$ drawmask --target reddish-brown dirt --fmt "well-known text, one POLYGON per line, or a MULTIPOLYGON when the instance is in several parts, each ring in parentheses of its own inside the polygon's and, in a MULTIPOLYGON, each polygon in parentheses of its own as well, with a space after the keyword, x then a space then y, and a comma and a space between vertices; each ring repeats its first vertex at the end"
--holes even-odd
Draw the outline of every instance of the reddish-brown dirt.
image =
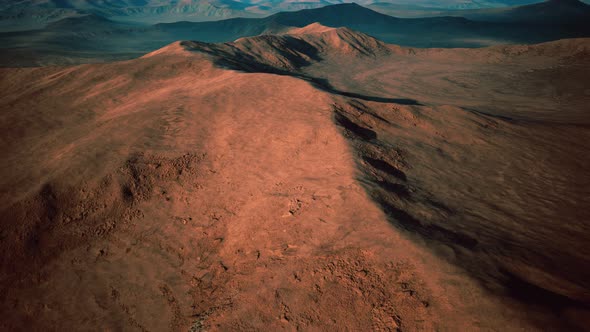
MULTIPOLYGON (((59 68, 0 69, 1 174, 0 185, 0 301, 2 330, 139 330, 143 331, 262 330, 314 330, 445 331, 558 329, 583 326, 585 309, 572 304, 559 307, 559 320, 550 309, 513 300, 495 274, 497 265, 529 283, 578 302, 588 301, 585 285, 557 270, 536 271, 539 265, 567 253, 573 262, 586 265, 586 245, 576 242, 567 250, 528 256, 497 238, 505 235, 514 246, 524 243, 537 252, 551 235, 563 242, 578 238, 578 230, 538 224, 530 231, 519 233, 521 218, 504 225, 505 216, 537 199, 528 193, 555 189, 547 198, 545 215, 552 215, 552 203, 569 210, 580 206, 581 199, 557 200, 573 192, 570 175, 580 172, 587 146, 570 137, 590 139, 586 127, 525 126, 449 105, 405 105, 391 101, 371 101, 359 87, 359 99, 310 82, 297 66, 289 67, 296 75, 236 71, 220 67, 210 45, 206 53, 187 51, 178 43, 140 59, 117 63, 59 68), (481 184, 478 168, 495 180, 503 174, 521 185, 481 184), (534 163, 541 162, 549 182, 530 186, 534 163), (511 198, 498 215, 493 206, 502 196, 511 198), (499 232, 486 231, 495 219, 499 232), (571 150, 560 152, 568 141, 571 150), (549 133, 545 140, 537 132, 549 133)), ((281 57, 266 58, 265 71, 281 57)), ((521 213, 522 220, 531 221, 537 214, 521 213)), ((348 44, 349 39, 337 39, 337 47, 348 44)), ((327 33, 316 26, 306 33, 327 33)), ((311 66, 310 75, 322 70, 311 66)))

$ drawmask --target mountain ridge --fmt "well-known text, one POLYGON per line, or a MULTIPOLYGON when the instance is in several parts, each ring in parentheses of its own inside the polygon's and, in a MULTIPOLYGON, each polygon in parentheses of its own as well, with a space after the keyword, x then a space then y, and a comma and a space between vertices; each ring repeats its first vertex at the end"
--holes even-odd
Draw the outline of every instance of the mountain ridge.
POLYGON ((0 41, 5 53, 0 59, 0 65, 9 66, 53 64, 60 58, 67 58, 68 63, 82 63, 86 61, 103 61, 115 59, 127 59, 149 53, 177 40, 196 40, 208 43, 230 42, 243 37, 282 33, 293 28, 301 28, 316 22, 324 26, 349 28, 387 43, 410 47, 433 48, 475 48, 501 44, 532 44, 567 38, 590 37, 590 20, 580 25, 559 24, 555 26, 521 23, 480 22, 460 17, 442 17, 410 19, 392 17, 355 4, 341 4, 316 9, 279 13, 263 18, 236 18, 212 22, 190 22, 160 23, 153 25, 140 25, 115 21, 89 15, 66 19, 50 24, 47 28, 33 31, 0 33, 0 41))
MULTIPOLYGON (((208 43, 196 41, 180 41, 174 42, 142 57, 167 56, 176 55, 189 56, 196 53, 212 57, 215 63, 225 68, 249 72, 261 72, 291 75, 299 72, 308 66, 334 58, 349 61, 356 59, 360 61, 396 56, 439 59, 444 58, 455 61, 462 59, 486 63, 499 63, 523 57, 545 57, 553 59, 571 60, 581 63, 590 58, 590 38, 568 39, 530 45, 504 45, 475 49, 428 49, 405 47, 386 43, 363 33, 345 27, 335 28, 325 26, 318 23, 313 23, 302 28, 292 28, 277 34, 267 34, 240 38, 232 42, 218 43, 208 43)), ((316 79, 303 75, 301 78, 318 83, 316 79)))
MULTIPOLYGON (((95 14, 117 20, 149 24, 181 21, 206 22, 239 17, 248 18, 260 18, 281 12, 290 12, 307 9, 314 9, 337 4, 346 4, 352 1, 346 0, 290 1, 279 1, 269 0, 261 1, 207 0, 168 1, 156 0, 130 1, 126 0, 112 1, 99 1, 87 0, 65 1, 29 0, 15 2, 5 0, 0 2, 0 8, 6 15, 0 15, 0 28, 9 29, 7 24, 11 21, 17 30, 20 17, 21 23, 25 21, 36 27, 63 17, 74 15, 95 14)), ((450 10, 454 11, 493 8, 501 8, 524 5, 541 2, 540 0, 523 0, 451 1, 439 2, 430 0, 412 1, 378 2, 366 0, 360 0, 360 5, 383 9, 387 12, 388 8, 406 8, 411 11, 416 10, 426 13, 430 11, 450 10)))

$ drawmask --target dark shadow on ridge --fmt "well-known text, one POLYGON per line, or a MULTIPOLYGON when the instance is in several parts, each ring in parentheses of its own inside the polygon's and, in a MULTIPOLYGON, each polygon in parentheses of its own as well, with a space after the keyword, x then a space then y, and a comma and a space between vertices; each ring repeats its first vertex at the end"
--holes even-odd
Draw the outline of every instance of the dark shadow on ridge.
MULTIPOLYGON (((218 47, 214 44, 203 43, 199 42, 182 42, 181 45, 186 46, 188 50, 205 53, 213 57, 213 63, 222 68, 249 73, 267 73, 298 78, 308 82, 318 89, 331 94, 368 101, 386 103, 391 103, 403 105, 408 105, 423 106, 417 100, 406 98, 392 98, 364 95, 340 90, 333 87, 327 79, 310 76, 299 71, 300 68, 311 65, 309 61, 293 57, 290 53, 284 52, 275 48, 272 50, 282 55, 287 55, 286 57, 293 65, 292 71, 279 68, 261 62, 251 55, 240 51, 229 43, 223 44, 218 47), (223 47, 229 47, 224 50, 223 47)), ((317 49, 311 45, 292 37, 293 40, 297 40, 297 44, 288 46, 292 46, 299 51, 303 51, 313 60, 318 62, 322 60, 317 49)))
MULTIPOLYGON (((291 75, 287 74, 286 75, 297 77, 307 81, 313 84, 317 88, 326 92, 346 97, 358 99, 366 101, 378 102, 383 103, 391 103, 404 105, 424 106, 416 100, 407 98, 392 98, 373 96, 364 95, 356 93, 348 92, 336 89, 331 85, 327 79, 311 77, 306 75, 300 74, 291 75)), ((276 73, 279 74, 283 75, 280 73, 276 73)))
MULTIPOLYGON (((494 293, 499 291, 493 287, 501 285, 503 294, 523 303, 532 301, 548 310, 558 318, 566 308, 588 308, 589 304, 532 284, 515 275, 509 273, 490 262, 479 262, 479 256, 471 256, 465 252, 485 254, 488 248, 478 238, 459 230, 454 230, 435 223, 423 220, 405 206, 411 200, 413 195, 421 195, 427 205, 432 206, 450 216, 454 212, 443 204, 429 198, 428 193, 417 193, 408 191, 402 184, 408 180, 406 174, 384 161, 362 153, 370 145, 391 148, 386 142, 380 142, 376 131, 365 127, 342 112, 335 111, 334 120, 338 126, 347 132, 347 138, 360 157, 373 168, 389 174, 390 180, 379 180, 369 174, 361 166, 361 171, 365 174, 367 182, 363 186, 369 195, 381 208, 386 213, 391 224, 407 233, 422 239, 428 244, 441 244, 452 248, 456 256, 451 262, 481 282, 485 288, 494 293), (489 281, 494 285, 486 286, 489 281)), ((389 98, 365 95, 339 90, 332 86, 327 79, 310 76, 300 71, 300 68, 310 65, 309 61, 287 57, 293 65, 287 70, 259 61, 252 55, 241 51, 230 44, 208 44, 200 43, 192 50, 207 54, 212 57, 214 64, 222 68, 249 73, 267 73, 298 78, 308 82, 320 90, 336 95, 367 101, 408 105, 423 106, 417 100, 402 98, 389 98)), ((317 49, 303 45, 299 45, 313 61, 322 61, 317 49)), ((470 109, 464 109, 477 115, 512 122, 517 121, 511 118, 493 115, 470 109)), ((564 321, 560 325, 571 330, 572 326, 570 322, 564 321)), ((274 49, 275 54, 286 54, 274 49)))
MULTIPOLYGON (((385 214, 390 224, 412 239, 417 240, 428 248, 433 250, 435 255, 455 266, 474 279, 491 294, 529 306, 531 311, 541 315, 550 315, 551 327, 544 326, 543 321, 532 319, 530 323, 542 330, 555 330, 578 331, 583 321, 578 321, 574 316, 566 317, 571 310, 584 312, 590 309, 590 299, 587 292, 576 294, 553 287, 542 282, 529 281, 526 275, 521 276, 508 270, 506 266, 497 260, 514 253, 514 244, 508 239, 495 239, 492 243, 485 234, 473 233, 444 222, 448 219, 457 218, 456 211, 439 201, 408 176, 391 161, 396 156, 386 152, 397 149, 386 141, 380 140, 378 126, 371 126, 372 131, 377 138, 359 133, 357 127, 364 128, 365 124, 362 119, 349 115, 339 106, 334 105, 334 123, 339 126, 357 157, 357 167, 361 175, 357 179, 368 195, 380 208, 385 214), (450 249, 453 254, 449 255, 444 251, 438 251, 437 248, 450 249), (422 214, 425 209, 431 213, 422 214)), ((529 265, 543 269, 543 262, 535 258, 529 265)), ((584 286, 559 274, 558 277, 578 287, 584 286)), ((481 116, 493 119, 497 117, 475 112, 476 116, 481 116)), ((508 119, 500 119, 504 121, 512 121, 508 119)), ((350 105, 357 108, 362 106, 350 105)))

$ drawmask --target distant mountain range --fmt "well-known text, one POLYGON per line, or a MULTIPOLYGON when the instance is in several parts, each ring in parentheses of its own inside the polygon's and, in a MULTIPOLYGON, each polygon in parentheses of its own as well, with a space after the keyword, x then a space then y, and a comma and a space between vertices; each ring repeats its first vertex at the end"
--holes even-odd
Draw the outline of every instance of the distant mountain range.
POLYGON ((1 65, 11 66, 95 62, 136 57, 178 40, 194 40, 204 42, 228 42, 243 37, 272 33, 282 33, 293 27, 303 27, 315 22, 330 27, 346 27, 366 34, 388 43, 414 47, 479 47, 499 44, 522 43, 535 43, 573 37, 590 37, 590 6, 574 0, 554 1, 495 12, 486 12, 485 21, 478 21, 461 17, 442 17, 407 19, 388 16, 356 4, 343 4, 293 12, 282 12, 263 18, 237 18, 211 22, 189 22, 163 23, 151 25, 114 21, 95 14, 69 17, 49 24, 44 28, 39 30, 0 33, 1 65))
POLYGON ((477 21, 459 17, 442 17, 407 19, 388 16, 355 4, 334 5, 315 9, 280 13, 261 19, 235 19, 216 22, 207 22, 197 23, 183 22, 155 25, 156 29, 167 34, 176 36, 181 40, 196 40, 214 42, 230 41, 240 37, 256 35, 264 33, 274 33, 285 27, 302 27, 316 22, 331 27, 347 27, 368 34, 386 42, 405 46, 424 47, 477 47, 503 43, 535 43, 565 38, 590 36, 590 20, 582 19, 590 16, 590 6, 574 0, 570 0, 566 2, 553 0, 542 4, 520 7, 511 11, 501 12, 496 16, 488 15, 486 21, 477 21), (551 20, 533 19, 539 12, 556 13, 551 20), (577 6, 577 11, 564 10, 573 6, 577 6), (519 17, 528 17, 528 19, 519 21, 519 17))
MULTIPOLYGON (((287 11, 295 11, 305 9, 313 9, 330 5, 348 3, 352 0, 0 0, 0 30, 7 31, 24 30, 32 28, 39 28, 50 22, 69 17, 90 14, 101 16, 115 20, 148 23, 153 24, 180 21, 211 21, 238 17, 251 18, 268 16, 275 13, 287 11)), ((510 6, 519 6, 539 2, 539 0, 448 0, 444 1, 430 0, 357 0, 358 4, 375 9, 387 14, 403 15, 409 11, 414 12, 414 16, 419 16, 423 12, 427 15, 434 12, 449 10, 466 9, 498 8, 510 6)))
POLYGON ((576 0, 550 0, 545 2, 524 6, 507 8, 489 9, 483 9, 464 12, 460 15, 473 20, 497 22, 520 23, 555 24, 582 24, 586 22, 590 22, 590 5, 584 3, 576 0))
POLYGON ((470 8, 462 10, 434 8, 429 8, 410 6, 401 6, 397 4, 389 3, 372 3, 367 7, 382 13, 393 16, 414 17, 430 17, 445 16, 462 17, 478 21, 504 22, 517 23, 532 22, 539 23, 552 24, 559 23, 555 20, 564 20, 568 23, 588 21, 589 4, 576 0, 549 0, 544 2, 530 4, 519 6, 509 6, 489 8, 470 8))

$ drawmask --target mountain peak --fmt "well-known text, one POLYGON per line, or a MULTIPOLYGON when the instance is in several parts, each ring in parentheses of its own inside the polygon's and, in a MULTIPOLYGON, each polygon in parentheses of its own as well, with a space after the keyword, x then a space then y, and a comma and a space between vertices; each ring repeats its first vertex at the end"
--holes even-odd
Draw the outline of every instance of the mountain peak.
POLYGON ((373 25, 377 23, 383 23, 396 21, 396 18, 382 14, 365 7, 359 5, 355 3, 346 3, 344 4, 338 4, 330 5, 314 9, 309 9, 293 12, 284 12, 276 14, 267 18, 268 20, 273 21, 284 26, 294 26, 299 27, 306 26, 312 23, 317 22, 323 25, 333 27, 353 25, 373 25))
POLYGON ((50 30, 57 30, 80 31, 96 31, 102 29, 107 29, 111 28, 115 26, 124 25, 121 23, 115 22, 101 16, 93 14, 87 14, 87 15, 68 17, 48 24, 46 28, 50 30))
POLYGON ((148 58, 163 54, 167 55, 188 54, 186 49, 182 42, 180 41, 176 41, 161 48, 144 55, 142 58, 148 58))
POLYGON ((374 57, 391 53, 395 47, 386 44, 368 35, 346 28, 333 28, 324 26, 318 23, 313 23, 302 28, 294 28, 282 34, 266 34, 250 37, 244 37, 228 43, 208 43, 193 41, 176 42, 144 56, 144 59, 158 55, 190 55, 192 51, 202 54, 213 59, 215 63, 228 68, 248 71, 281 73, 282 72, 296 72, 301 68, 323 60, 328 57, 374 57))
POLYGON ((288 30, 287 30, 285 34, 296 35, 310 34, 314 34, 323 33, 335 30, 338 28, 329 27, 321 24, 317 22, 315 22, 301 28, 295 28, 288 30))
POLYGON ((346 27, 341 27, 337 28, 327 27, 318 23, 313 23, 307 26, 287 31, 286 35, 290 35, 302 40, 311 45, 321 53, 325 52, 331 54, 338 53, 356 56, 374 56, 378 54, 387 53, 389 49, 387 45, 376 38, 360 32, 352 30, 346 27))

